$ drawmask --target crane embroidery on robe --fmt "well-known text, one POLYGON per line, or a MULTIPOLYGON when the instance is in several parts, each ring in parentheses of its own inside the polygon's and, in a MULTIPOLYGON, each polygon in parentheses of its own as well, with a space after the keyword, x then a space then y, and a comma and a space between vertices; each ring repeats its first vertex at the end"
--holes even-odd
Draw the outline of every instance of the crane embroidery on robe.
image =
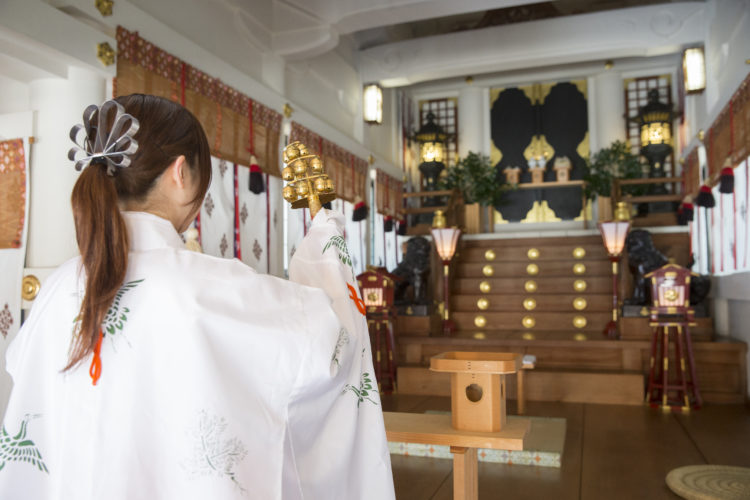
POLYGON ((35 467, 42 472, 49 473, 41 454, 33 441, 27 438, 27 427, 30 420, 42 415, 34 415, 26 414, 21 423, 19 432, 15 436, 11 436, 7 431, 4 424, 0 436, 0 471, 4 468, 7 463, 15 461, 28 463, 35 467))
POLYGON ((117 331, 122 331, 128 318, 127 315, 130 311, 130 309, 121 305, 122 297, 129 291, 136 287, 145 280, 143 279, 126 282, 117 292, 102 324, 102 333, 112 335, 117 331))
MULTIPOLYGON (((106 337, 107 335, 114 336, 115 333, 123 330, 128 318, 129 308, 122 305, 121 303, 124 296, 127 292, 137 287, 144 279, 130 281, 126 283, 118 290, 106 315, 102 323, 102 334, 106 337)), ((76 316, 74 320, 74 337, 79 335, 78 323, 81 317, 76 316)))
MULTIPOLYGON (((359 408, 360 404, 364 402, 365 400, 377 406, 379 403, 370 397, 371 396, 375 397, 378 393, 377 389, 374 388, 373 381, 369 372, 363 372, 362 371, 358 388, 350 384, 347 384, 342 391, 343 394, 350 390, 358 399, 357 406, 359 408)), ((362 356, 364 357, 365 350, 363 347, 362 352, 362 356)))
POLYGON ((247 451, 244 445, 237 437, 226 439, 225 435, 228 425, 225 419, 215 415, 211 416, 207 411, 203 410, 199 413, 197 427, 191 431, 190 436, 192 444, 192 453, 187 462, 183 464, 186 469, 191 475, 199 477, 208 475, 229 478, 244 494, 246 490, 241 486, 236 477, 235 466, 241 462, 247 455, 247 451))

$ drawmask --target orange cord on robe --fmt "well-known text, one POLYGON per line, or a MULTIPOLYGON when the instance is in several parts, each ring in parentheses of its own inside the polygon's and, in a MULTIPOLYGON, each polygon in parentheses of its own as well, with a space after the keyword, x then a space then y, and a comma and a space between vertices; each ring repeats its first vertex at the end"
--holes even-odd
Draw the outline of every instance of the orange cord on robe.
POLYGON ((92 379, 92 385, 96 385, 99 379, 101 374, 102 366, 100 354, 103 337, 103 332, 100 328, 98 338, 94 349, 92 362, 91 364, 89 373, 92 379))

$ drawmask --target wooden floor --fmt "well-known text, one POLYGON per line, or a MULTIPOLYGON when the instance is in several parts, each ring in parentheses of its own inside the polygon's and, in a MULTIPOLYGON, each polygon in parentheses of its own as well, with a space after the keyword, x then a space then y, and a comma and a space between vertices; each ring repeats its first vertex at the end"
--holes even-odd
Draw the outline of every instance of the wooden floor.
MULTIPOLYGON (((642 406, 627 406, 534 402, 527 402, 527 414, 533 416, 561 417, 567 419, 567 435, 560 469, 479 462, 479 499, 550 500, 678 499, 666 486, 664 479, 669 471, 679 466, 702 464, 718 464, 750 467, 750 408, 743 405, 709 405, 688 415, 668 414, 642 406)), ((398 500, 452 499, 452 460, 391 455, 396 492, 398 500)), ((390 411, 423 412, 429 410, 450 411, 450 399, 446 397, 395 395, 383 397, 383 410, 390 411)), ((515 401, 508 401, 509 413, 515 413, 515 401)))

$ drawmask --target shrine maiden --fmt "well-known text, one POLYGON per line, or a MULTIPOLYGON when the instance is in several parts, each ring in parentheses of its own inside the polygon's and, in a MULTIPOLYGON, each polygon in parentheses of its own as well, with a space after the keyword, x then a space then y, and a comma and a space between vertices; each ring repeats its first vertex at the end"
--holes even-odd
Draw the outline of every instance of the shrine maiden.
POLYGON ((82 137, 79 150, 70 153, 81 173, 71 196, 81 257, 63 264, 45 283, 28 320, 7 353, 7 367, 15 383, 0 438, 0 499, 65 499, 389 499, 394 497, 391 469, 366 328, 340 228, 340 215, 322 210, 291 264, 292 277, 303 284, 258 274, 237 260, 224 260, 186 250, 180 237, 196 216, 210 181, 209 146, 200 124, 186 109, 160 97, 132 95, 86 109, 83 125, 71 130, 71 137, 82 137))

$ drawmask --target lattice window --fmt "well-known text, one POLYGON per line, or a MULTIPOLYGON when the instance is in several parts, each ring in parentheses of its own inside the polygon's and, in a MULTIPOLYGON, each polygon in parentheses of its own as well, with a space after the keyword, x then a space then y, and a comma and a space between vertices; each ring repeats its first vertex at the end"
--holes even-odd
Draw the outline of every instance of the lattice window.
POLYGON ((445 132, 451 135, 446 146, 446 166, 455 165, 458 153, 458 113, 457 98, 441 98, 439 99, 424 100, 419 102, 420 116, 420 127, 426 123, 428 113, 431 112, 436 116, 435 121, 443 128, 445 132))
MULTIPOLYGON (((638 156, 641 146, 640 135, 640 131, 636 122, 630 120, 638 116, 639 109, 647 104, 648 100, 648 91, 655 88, 659 90, 660 101, 667 103, 671 108, 673 105, 671 86, 671 75, 661 75, 629 79, 625 80, 625 108, 627 118, 625 123, 626 129, 627 139, 631 147, 631 151, 638 156)), ((670 176, 675 174, 673 169, 674 161, 674 152, 666 158, 665 165, 665 175, 670 176)), ((672 132, 673 142, 676 132, 674 129, 672 132)))

